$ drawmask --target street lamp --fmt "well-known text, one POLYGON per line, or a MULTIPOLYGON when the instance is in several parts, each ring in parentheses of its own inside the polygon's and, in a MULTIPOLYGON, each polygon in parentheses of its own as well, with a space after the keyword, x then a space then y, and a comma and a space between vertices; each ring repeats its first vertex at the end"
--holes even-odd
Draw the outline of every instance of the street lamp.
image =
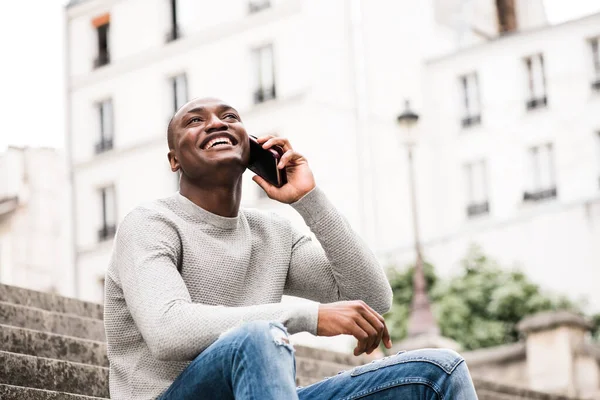
POLYGON ((414 166, 413 157, 413 148, 416 143, 414 129, 419 120, 419 115, 411 110, 409 101, 405 100, 405 110, 397 117, 397 121, 403 131, 404 143, 407 149, 408 157, 409 181, 413 222, 414 245, 416 256, 415 268, 413 275, 413 296, 411 302, 411 310, 408 323, 408 336, 412 337, 424 334, 439 334, 439 328, 432 313, 427 291, 427 287, 423 267, 423 260, 418 221, 414 166))

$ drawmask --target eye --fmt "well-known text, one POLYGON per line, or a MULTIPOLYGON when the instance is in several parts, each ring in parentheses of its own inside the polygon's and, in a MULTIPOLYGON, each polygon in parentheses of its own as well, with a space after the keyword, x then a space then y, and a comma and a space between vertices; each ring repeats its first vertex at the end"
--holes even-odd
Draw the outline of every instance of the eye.
POLYGON ((238 120, 239 118, 236 114, 230 113, 223 115, 224 119, 229 119, 234 118, 232 119, 238 120))
POLYGON ((189 123, 201 122, 201 118, 196 116, 196 117, 191 118, 188 122, 189 123))

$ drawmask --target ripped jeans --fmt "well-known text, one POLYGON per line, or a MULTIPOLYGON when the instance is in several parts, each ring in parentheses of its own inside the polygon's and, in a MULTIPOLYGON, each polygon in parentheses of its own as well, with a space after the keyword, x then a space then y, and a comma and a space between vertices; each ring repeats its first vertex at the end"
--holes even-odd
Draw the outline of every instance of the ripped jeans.
POLYGON ((221 336, 218 340, 198 356, 177 378, 159 400, 184 400, 201 399, 238 400, 270 399, 277 400, 341 400, 444 399, 471 400, 477 398, 466 364, 460 355, 451 350, 428 349, 405 352, 363 365, 303 388, 297 388, 295 384, 295 367, 294 350, 289 343, 287 331, 277 322, 258 321, 246 324, 221 336))

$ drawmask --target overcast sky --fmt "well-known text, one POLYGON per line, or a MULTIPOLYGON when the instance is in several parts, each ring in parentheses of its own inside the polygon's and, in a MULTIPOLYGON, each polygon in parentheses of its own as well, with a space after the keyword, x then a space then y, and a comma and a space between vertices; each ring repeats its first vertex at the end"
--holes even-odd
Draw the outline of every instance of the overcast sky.
MULTIPOLYGON (((0 48, 2 52, 0 72, 0 152, 8 145, 24 145, 64 147, 64 115, 63 100, 64 96, 63 61, 63 6, 67 0, 16 0, 3 2, 0 13, 4 17, 0 26, 0 48)), ((545 0, 549 22, 555 23, 600 11, 600 0, 545 0)))

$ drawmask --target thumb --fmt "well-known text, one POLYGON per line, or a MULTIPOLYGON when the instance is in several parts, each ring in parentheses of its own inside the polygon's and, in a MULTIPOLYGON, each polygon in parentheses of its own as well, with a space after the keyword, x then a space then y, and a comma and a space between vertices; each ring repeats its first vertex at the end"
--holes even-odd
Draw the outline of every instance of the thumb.
POLYGON ((271 192, 273 188, 274 187, 261 177, 257 175, 256 175, 251 179, 256 183, 266 192, 269 197, 271 197, 271 192))

